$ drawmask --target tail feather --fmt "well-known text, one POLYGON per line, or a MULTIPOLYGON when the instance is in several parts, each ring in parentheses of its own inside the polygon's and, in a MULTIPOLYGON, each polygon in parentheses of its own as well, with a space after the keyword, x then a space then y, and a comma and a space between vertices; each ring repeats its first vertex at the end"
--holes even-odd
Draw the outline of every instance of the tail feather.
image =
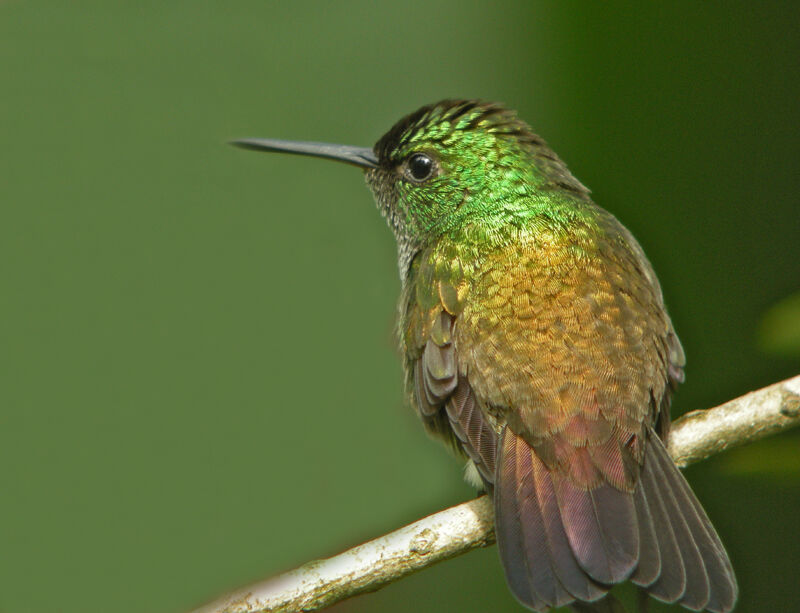
MULTIPOLYGON (((673 506, 690 534, 694 547, 688 552, 695 555, 703 569, 698 581, 705 577, 708 588, 706 595, 702 585, 694 586, 687 580, 686 593, 680 601, 686 607, 699 610, 703 609, 717 613, 724 613, 732 609, 736 599, 738 589, 730 561, 720 540, 701 505, 685 480, 670 458, 662 442, 653 436, 648 448, 653 450, 648 456, 657 461, 658 467, 663 478, 662 485, 663 490, 669 489, 673 506)), ((688 557, 684 552, 684 560, 688 557)))
POLYGON ((497 541, 508 584, 515 597, 527 607, 539 611, 566 604, 574 600, 563 587, 554 572, 547 556, 548 547, 544 527, 544 522, 533 485, 531 451, 523 441, 508 431, 501 438, 501 457, 498 463, 498 478, 494 494, 497 541))
MULTIPOLYGON (((537 610, 566 605, 576 600, 597 601, 607 594, 608 587, 595 580, 578 558, 565 527, 563 508, 571 504, 570 500, 560 501, 558 488, 553 476, 525 441, 506 428, 499 443, 500 453, 494 493, 497 540, 508 583, 515 596, 528 607, 537 610)), ((589 530, 597 540, 608 539, 613 530, 606 526, 605 533, 601 527, 615 510, 610 507, 599 513, 590 498, 588 512, 592 515, 582 524, 593 525, 589 530)), ((620 564, 603 554, 598 567, 608 574, 610 568, 620 564)), ((586 551, 620 548, 615 542, 609 541, 592 547, 585 547, 586 551)), ((564 490, 568 499, 573 495, 571 490, 564 490)))
MULTIPOLYGON (((648 459, 645 462, 640 478, 639 486, 647 501, 657 538, 661 564, 661 571, 658 579, 647 587, 647 591, 653 596, 665 602, 675 602, 685 594, 686 584, 686 571, 679 546, 676 540, 670 517, 661 495, 661 486, 657 480, 652 466, 655 462, 648 459)), ((644 587, 645 583, 636 581, 644 587)))
POLYGON ((727 554, 701 506, 659 439, 650 431, 638 484, 632 494, 605 483, 588 490, 572 484, 566 475, 549 470, 526 441, 506 427, 500 436, 494 482, 494 496, 497 540, 508 583, 515 596, 527 607, 539 611, 580 601, 600 606, 611 585, 630 579, 653 597, 697 611, 706 610, 715 613, 727 613, 732 610, 737 594, 737 586, 727 554))
POLYGON ((553 569, 567 591, 575 598, 585 601, 593 601, 602 597, 607 589, 593 580, 581 567, 572 550, 562 521, 552 477, 542 462, 529 450, 532 460, 537 500, 541 510, 547 541, 548 552, 553 569))
POLYGON ((589 489, 572 484, 567 475, 549 470, 526 441, 506 427, 500 435, 494 487, 495 519, 498 547, 511 591, 527 607, 539 611, 580 601, 599 603, 611 586, 628 578, 653 597, 697 611, 706 610, 715 613, 729 613, 736 601, 737 587, 729 559, 711 523, 680 472, 655 434, 650 431, 639 480, 633 493, 620 490, 606 482, 589 489))
POLYGON ((657 534, 654 527, 650 506, 651 503, 645 492, 645 488, 640 485, 636 489, 634 497, 640 534, 639 562, 631 578, 634 584, 642 586, 649 586, 657 580, 661 573, 662 563, 657 534))
POLYGON ((604 483, 592 489, 583 489, 571 483, 566 476, 554 477, 555 485, 562 519, 571 547, 581 566, 593 579, 601 583, 614 584, 626 579, 636 567, 639 551, 638 527, 632 493, 618 490, 608 483, 604 483))
POLYGON ((682 499, 679 492, 675 492, 672 487, 669 472, 677 473, 677 469, 672 465, 665 470, 664 464, 658 456, 657 441, 650 440, 649 450, 654 450, 645 458, 645 463, 652 459, 650 467, 660 488, 660 492, 683 562, 686 572, 686 579, 685 590, 679 601, 684 606, 693 610, 699 611, 704 609, 710 597, 710 586, 703 559, 687 522, 688 514, 694 512, 691 503, 682 499))

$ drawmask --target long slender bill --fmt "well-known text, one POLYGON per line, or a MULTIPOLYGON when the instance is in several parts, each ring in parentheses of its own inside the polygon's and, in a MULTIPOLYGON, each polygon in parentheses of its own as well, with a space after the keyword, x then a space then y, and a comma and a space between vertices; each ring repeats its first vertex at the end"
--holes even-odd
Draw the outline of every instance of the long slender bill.
POLYGON ((329 159, 346 163, 364 168, 377 168, 378 160, 372 149, 338 144, 270 139, 251 138, 232 140, 231 144, 242 148, 260 151, 288 153, 329 159))

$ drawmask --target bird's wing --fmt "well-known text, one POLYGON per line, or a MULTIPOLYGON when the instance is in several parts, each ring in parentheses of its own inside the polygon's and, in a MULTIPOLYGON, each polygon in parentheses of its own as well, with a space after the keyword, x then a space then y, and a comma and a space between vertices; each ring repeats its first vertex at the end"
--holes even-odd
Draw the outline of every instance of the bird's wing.
POLYGON ((455 323, 462 309, 469 288, 464 276, 464 271, 457 259, 448 258, 450 267, 439 265, 444 254, 427 252, 413 262, 410 273, 415 282, 407 284, 400 334, 408 360, 406 367, 408 388, 425 426, 434 435, 439 437, 473 461, 486 488, 490 490, 494 481, 497 434, 495 426, 479 404, 466 376, 458 373, 458 364, 454 339, 455 323))

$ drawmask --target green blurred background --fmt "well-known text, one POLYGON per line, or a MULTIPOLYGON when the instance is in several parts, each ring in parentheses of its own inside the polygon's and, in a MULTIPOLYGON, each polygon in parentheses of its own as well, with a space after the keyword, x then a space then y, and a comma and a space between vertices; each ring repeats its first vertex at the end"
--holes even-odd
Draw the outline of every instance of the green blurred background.
MULTIPOLYGON (((639 238, 659 274, 675 324, 688 354, 687 381, 676 398, 675 413, 709 406, 800 372, 800 234, 798 158, 800 25, 797 3, 653 4, 470 2, 122 2, 0 0, 0 573, 0 611, 7 613, 96 611, 178 613, 242 584, 338 551, 474 495, 461 481, 461 465, 427 437, 404 401, 392 330, 398 283, 393 242, 356 170, 334 164, 238 151, 224 144, 235 136, 268 136, 370 145, 402 115, 441 97, 477 97, 509 103, 551 143, 575 173, 639 238)), ((796 431, 726 454, 686 471, 730 551, 741 583, 740 612, 800 611, 800 439, 796 431)), ((506 590, 494 547, 437 566, 378 592, 339 605, 337 611, 521 611, 506 590)))

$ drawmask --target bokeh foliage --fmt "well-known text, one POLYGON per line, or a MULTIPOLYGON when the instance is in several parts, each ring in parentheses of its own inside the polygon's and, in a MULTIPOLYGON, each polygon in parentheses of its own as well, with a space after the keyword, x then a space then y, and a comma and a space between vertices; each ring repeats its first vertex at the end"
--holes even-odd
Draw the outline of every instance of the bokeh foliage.
MULTIPOLYGON (((800 229, 797 59, 800 55, 798 8, 790 3, 657 3, 409 2, 75 2, 0 0, 0 276, 0 493, 0 610, 10 613, 113 611, 180 612, 232 587, 352 545, 471 496, 456 463, 426 437, 403 403, 399 362, 392 349, 392 320, 397 287, 394 246, 356 171, 333 164, 235 151, 224 143, 235 136, 265 136, 371 144, 403 113, 449 95, 501 100, 517 109, 569 163, 572 170, 638 236, 661 278, 670 310, 688 356, 687 382, 676 397, 675 412, 706 407, 800 371, 797 349, 800 229)), ((729 548, 740 577, 742 613, 800 609, 799 439, 795 432, 692 467, 687 473, 729 548)), ((338 608, 355 611, 520 611, 503 584, 496 552, 491 548, 447 563, 338 608)))

